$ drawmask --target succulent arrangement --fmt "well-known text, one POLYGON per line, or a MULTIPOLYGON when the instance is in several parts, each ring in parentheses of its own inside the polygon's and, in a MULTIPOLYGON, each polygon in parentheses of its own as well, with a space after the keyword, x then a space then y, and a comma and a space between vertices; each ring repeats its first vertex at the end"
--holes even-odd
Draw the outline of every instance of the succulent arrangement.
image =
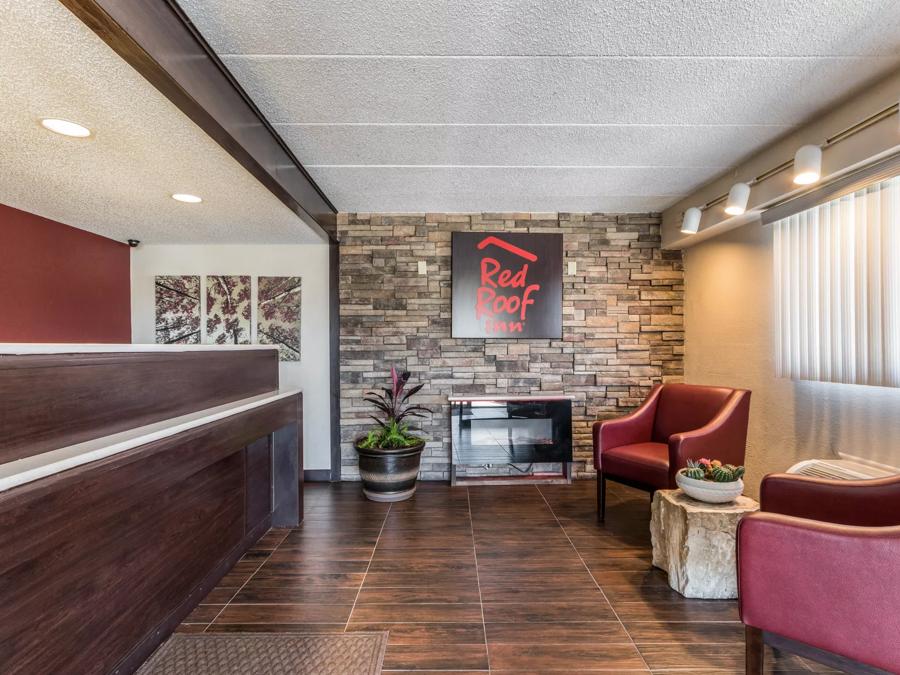
POLYGON ((718 460, 711 460, 704 458, 697 460, 687 459, 687 467, 681 470, 682 475, 688 478, 722 483, 733 482, 742 478, 745 472, 744 466, 736 466, 729 464, 724 464, 718 460))

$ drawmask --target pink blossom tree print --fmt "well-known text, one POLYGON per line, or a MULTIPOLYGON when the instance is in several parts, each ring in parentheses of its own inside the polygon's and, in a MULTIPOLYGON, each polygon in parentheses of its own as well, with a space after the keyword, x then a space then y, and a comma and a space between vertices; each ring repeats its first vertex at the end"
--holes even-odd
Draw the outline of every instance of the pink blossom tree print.
POLYGON ((279 346, 280 361, 300 361, 301 353, 300 331, 301 327, 301 277, 258 277, 258 312, 257 339, 260 344, 271 344, 279 346))
POLYGON ((155 281, 155 339, 157 344, 197 344, 201 343, 200 276, 156 276, 155 281))
POLYGON ((206 276, 207 335, 206 342, 213 344, 251 344, 251 284, 249 276, 220 276, 206 276))

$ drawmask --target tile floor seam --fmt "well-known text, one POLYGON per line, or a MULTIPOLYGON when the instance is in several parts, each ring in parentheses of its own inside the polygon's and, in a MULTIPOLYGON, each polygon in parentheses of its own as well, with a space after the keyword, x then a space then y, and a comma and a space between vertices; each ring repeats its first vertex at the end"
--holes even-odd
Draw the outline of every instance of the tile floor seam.
POLYGON ((587 564, 576 546, 560 521, 553 508, 540 488, 540 486, 535 486, 536 489, 560 528, 572 547, 596 587, 601 593, 617 620, 644 664, 647 672, 651 672, 649 665, 640 649, 621 619, 600 585, 593 576, 587 564))
POLYGON ((388 504, 381 527, 374 543, 371 554, 361 581, 349 615, 345 625, 344 632, 346 633, 351 621, 353 613, 366 580, 367 575, 374 559, 378 544, 387 523, 393 504, 388 504))
MULTIPOLYGON (((241 591, 259 571, 262 567, 271 557, 290 534, 290 530, 286 530, 285 534, 277 544, 269 551, 267 555, 245 581, 235 592, 228 601, 222 607, 222 608, 207 625, 202 632, 207 632, 208 630, 228 607, 241 591)), ((247 551, 240 557, 243 558, 247 551)), ((248 551, 253 549, 252 545, 248 551)))
POLYGON ((479 596, 479 604, 481 613, 485 652, 488 665, 487 673, 491 673, 490 658, 490 649, 488 644, 485 618, 484 611, 484 604, 481 590, 480 577, 478 567, 477 545, 475 536, 474 521, 472 514, 470 488, 466 486, 467 510, 468 518, 471 535, 474 561, 475 562, 476 580, 479 596))

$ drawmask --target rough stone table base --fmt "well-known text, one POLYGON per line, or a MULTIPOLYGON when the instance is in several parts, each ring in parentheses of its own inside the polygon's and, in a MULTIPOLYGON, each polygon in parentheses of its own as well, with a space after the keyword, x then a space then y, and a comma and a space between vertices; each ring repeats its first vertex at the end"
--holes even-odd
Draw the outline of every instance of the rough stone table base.
POLYGON ((694 500, 679 490, 660 490, 655 493, 652 502, 651 532, 653 552, 653 565, 667 571, 670 587, 689 598, 724 599, 737 597, 736 561, 736 544, 735 540, 737 524, 744 515, 759 510, 759 504, 751 498, 740 496, 735 502, 724 504, 708 504, 694 500))

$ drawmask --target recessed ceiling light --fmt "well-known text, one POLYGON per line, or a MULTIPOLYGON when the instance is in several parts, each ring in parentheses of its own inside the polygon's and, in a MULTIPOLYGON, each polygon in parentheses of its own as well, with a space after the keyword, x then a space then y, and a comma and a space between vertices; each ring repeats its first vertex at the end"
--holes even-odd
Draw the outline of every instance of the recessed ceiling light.
POLYGON ((83 138, 89 137, 91 133, 90 129, 74 122, 56 118, 43 118, 40 123, 45 128, 58 134, 70 137, 83 138))
POLYGON ((172 198, 177 201, 187 203, 199 203, 203 201, 201 197, 195 195, 184 193, 176 193, 171 195, 172 198))

